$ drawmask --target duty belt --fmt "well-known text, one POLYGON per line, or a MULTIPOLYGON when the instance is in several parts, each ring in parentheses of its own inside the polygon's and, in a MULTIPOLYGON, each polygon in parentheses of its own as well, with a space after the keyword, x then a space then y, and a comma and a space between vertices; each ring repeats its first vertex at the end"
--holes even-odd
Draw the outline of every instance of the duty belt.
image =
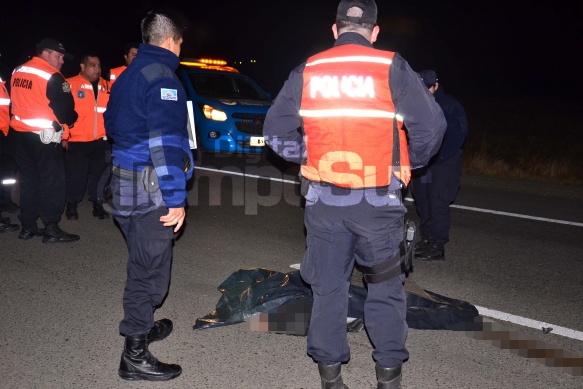
POLYGON ((117 177, 125 180, 140 181, 141 179, 141 172, 136 171, 123 168, 114 165, 113 167, 112 165, 112 174, 117 177))
POLYGON ((117 177, 122 179, 138 183, 141 183, 144 189, 148 193, 154 193, 159 190, 159 184, 157 175, 154 166, 146 166, 139 172, 122 168, 114 165, 112 168, 112 174, 117 177))

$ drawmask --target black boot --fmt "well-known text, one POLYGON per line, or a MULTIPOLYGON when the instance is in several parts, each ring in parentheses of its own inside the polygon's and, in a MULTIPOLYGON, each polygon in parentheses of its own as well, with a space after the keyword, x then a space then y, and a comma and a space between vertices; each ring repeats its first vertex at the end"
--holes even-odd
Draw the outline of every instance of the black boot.
POLYGON ((337 363, 332 365, 326 365, 318 364, 318 367, 321 379, 322 389, 349 389, 343 382, 341 375, 341 363, 337 363))
POLYGON ((78 241, 80 239, 79 235, 70 234, 60 229, 59 225, 56 223, 52 223, 47 225, 46 225, 44 234, 43 239, 43 243, 69 243, 78 241))
POLYGON ((65 214, 67 219, 70 220, 78 220, 77 203, 73 202, 67 202, 66 206, 66 210, 65 214))
POLYGON ((16 231, 20 229, 20 226, 16 224, 12 224, 10 220, 10 218, 0 217, 0 233, 7 233, 16 231))
POLYGON ((421 235, 421 237, 420 241, 415 244, 415 252, 418 253, 424 251, 430 247, 434 241, 434 238, 430 236, 426 235, 421 235))
POLYGON ((97 201, 94 201, 93 204, 92 215, 97 218, 100 219, 104 219, 109 218, 109 214, 105 211, 102 205, 102 204, 97 201))
POLYGON ((424 261, 445 261, 445 256, 444 243, 438 240, 434 239, 433 238, 433 242, 427 247, 424 250, 415 252, 415 260, 424 261))
POLYGON ((399 366, 389 368, 385 368, 381 367, 377 364, 375 368, 377 380, 377 389, 401 389, 401 375, 402 365, 397 365, 399 366))
POLYGON ((163 381, 173 379, 180 375, 182 371, 180 366, 175 364, 168 364, 160 362, 149 352, 147 342, 147 334, 136 336, 126 336, 124 351, 122 354, 118 374, 122 379, 129 380, 163 381))
POLYGON ((27 240, 31 239, 35 237, 44 237, 44 229, 39 229, 36 227, 33 229, 21 229, 21 231, 18 237, 18 238, 23 240, 27 240))
POLYGON ((147 343, 149 344, 153 342, 162 340, 168 336, 172 332, 173 328, 173 324, 171 320, 167 319, 162 319, 155 322, 153 327, 150 330, 147 335, 147 343))

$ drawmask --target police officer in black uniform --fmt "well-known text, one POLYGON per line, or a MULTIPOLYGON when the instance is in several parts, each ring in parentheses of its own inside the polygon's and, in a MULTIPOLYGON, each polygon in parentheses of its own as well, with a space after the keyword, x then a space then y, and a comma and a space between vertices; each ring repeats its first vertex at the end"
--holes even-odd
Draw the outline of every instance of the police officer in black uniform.
POLYGON ((436 261, 445 260, 445 245, 449 240, 449 232, 451 224, 449 204, 453 203, 459 189, 462 169, 462 149, 468 133, 468 122, 464 108, 456 99, 446 93, 438 81, 437 74, 434 70, 424 70, 419 73, 423 81, 443 111, 447 122, 447 128, 440 149, 427 166, 414 172, 411 186, 417 210, 420 217, 420 225, 421 239, 415 248, 415 259, 423 261, 436 261))
POLYGON ((410 179, 410 166, 425 165, 438 148, 446 126, 443 113, 417 75, 398 54, 371 48, 378 34, 376 3, 372 0, 342 0, 338 7, 336 23, 331 27, 336 41, 334 48, 314 55, 305 63, 294 69, 268 112, 264 126, 265 141, 277 154, 290 161, 302 164, 302 192, 306 199, 305 224, 307 231, 307 247, 300 271, 303 279, 311 285, 314 300, 308 333, 308 354, 317 362, 323 388, 344 388, 340 365, 351 358, 347 342, 346 323, 350 277, 355 262, 364 267, 368 284, 368 294, 364 309, 366 328, 374 347, 373 355, 379 389, 400 389, 402 363, 409 357, 405 342, 407 333, 406 314, 406 298, 400 266, 399 245, 403 240, 404 212, 400 190, 410 179), (408 149, 402 128, 403 120, 408 130, 409 145, 408 149))

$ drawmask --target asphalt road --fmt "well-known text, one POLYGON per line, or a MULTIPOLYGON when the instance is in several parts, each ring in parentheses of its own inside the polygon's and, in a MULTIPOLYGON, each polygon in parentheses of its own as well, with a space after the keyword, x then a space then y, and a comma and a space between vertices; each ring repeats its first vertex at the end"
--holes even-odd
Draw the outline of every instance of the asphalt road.
MULTIPOLYGON (((297 185, 199 169, 190 192, 190 206, 184 230, 175 243, 171 289, 163 306, 156 313, 156 318, 170 317, 176 325, 172 336, 149 347, 160 360, 182 364, 183 375, 167 383, 127 382, 118 378, 117 369, 124 339, 118 333, 127 254, 123 237, 112 220, 93 219, 88 201, 79 206, 79 221, 62 220, 62 229, 82 235, 76 244, 46 245, 39 238, 29 241, 17 240, 17 233, 0 235, 0 388, 320 388, 316 365, 305 355, 305 338, 266 332, 253 332, 244 324, 192 331, 194 320, 211 312, 221 295, 216 287, 236 270, 261 267, 283 272, 290 272, 289 264, 300 263, 305 245, 302 208, 297 185)), ((454 208, 450 243, 446 247, 447 260, 442 263, 417 263, 411 279, 424 289, 490 309, 569 328, 580 333, 583 329, 583 227, 454 208)), ((407 343, 411 356, 404 369, 403 388, 583 388, 583 378, 546 365, 542 359, 529 358, 501 347, 501 342, 480 339, 475 334, 458 331, 410 330, 407 343)), ((456 205, 583 223, 583 194, 580 188, 559 188, 548 185, 512 182, 465 175, 456 205)), ((364 331, 348 334, 353 358, 343 369, 344 382, 351 388, 376 388, 370 344, 364 331)), ((295 180, 295 167, 278 163, 278 170, 267 160, 234 156, 217 158, 206 156, 202 164, 211 169, 223 169, 295 180)), ((564 349, 583 357, 583 341, 503 322, 503 328, 551 348, 564 349)), ((408 203, 408 217, 416 220, 414 205, 408 203)))

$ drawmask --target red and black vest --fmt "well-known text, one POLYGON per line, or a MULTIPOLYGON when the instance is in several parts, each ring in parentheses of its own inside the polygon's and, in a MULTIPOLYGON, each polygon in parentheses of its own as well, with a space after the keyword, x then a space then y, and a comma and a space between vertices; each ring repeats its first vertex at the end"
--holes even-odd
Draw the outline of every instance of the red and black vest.
POLYGON ((301 168, 302 176, 309 180, 327 182, 337 186, 349 188, 367 188, 388 186, 393 174, 407 186, 410 179, 410 167, 405 133, 402 128, 402 117, 396 113, 389 86, 389 71, 394 53, 353 44, 348 44, 332 48, 308 59, 303 74, 304 81, 300 112, 303 119, 308 161, 301 168))

